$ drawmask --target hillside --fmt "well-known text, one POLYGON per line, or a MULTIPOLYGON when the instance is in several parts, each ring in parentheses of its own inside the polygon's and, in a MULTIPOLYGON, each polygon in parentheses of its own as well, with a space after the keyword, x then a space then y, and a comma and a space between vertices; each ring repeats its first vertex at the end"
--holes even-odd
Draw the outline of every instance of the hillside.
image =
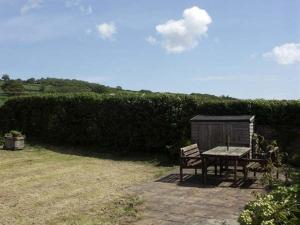
MULTIPOLYGON (((27 80, 23 80, 19 79, 15 80, 8 77, 5 79, 0 79, 0 105, 4 104, 4 103, 9 97, 14 96, 33 94, 63 93, 77 93, 88 92, 102 94, 139 94, 137 93, 146 94, 161 94, 158 92, 153 92, 149 90, 131 91, 133 90, 123 90, 120 86, 116 87, 111 87, 100 84, 83 81, 79 80, 71 79, 45 78, 37 79, 31 78, 27 80), (9 83, 13 83, 18 86, 18 90, 14 87, 10 89, 4 86, 9 83)), ((198 97, 204 100, 233 100, 233 98, 226 96, 217 96, 213 95, 196 93, 193 93, 190 95, 198 97)), ((164 93, 167 94, 178 94, 176 93, 164 93)))

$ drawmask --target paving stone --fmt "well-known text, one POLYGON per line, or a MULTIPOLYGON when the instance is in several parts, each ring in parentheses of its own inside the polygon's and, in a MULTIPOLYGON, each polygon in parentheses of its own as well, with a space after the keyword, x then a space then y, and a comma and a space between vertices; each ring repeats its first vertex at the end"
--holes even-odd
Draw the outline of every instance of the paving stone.
POLYGON ((152 225, 150 224, 161 225, 177 224, 196 225, 238 225, 237 218, 247 202, 253 198, 252 192, 255 191, 259 192, 263 191, 263 187, 256 183, 252 184, 246 188, 237 187, 233 188, 231 181, 221 181, 216 178, 212 181, 214 185, 203 186, 199 180, 199 176, 190 177, 189 181, 182 184, 178 182, 179 177, 176 171, 156 181, 130 188, 129 191, 139 195, 144 199, 144 205, 141 214, 142 219, 136 222, 137 225, 152 225))

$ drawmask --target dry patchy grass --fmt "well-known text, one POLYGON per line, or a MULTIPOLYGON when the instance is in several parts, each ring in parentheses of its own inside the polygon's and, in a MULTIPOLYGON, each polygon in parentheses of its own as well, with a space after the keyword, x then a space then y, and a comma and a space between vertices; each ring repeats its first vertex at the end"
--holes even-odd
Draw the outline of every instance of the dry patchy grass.
POLYGON ((134 196, 127 196, 126 191, 126 187, 150 180, 169 169, 155 166, 154 163, 138 161, 115 160, 98 157, 91 157, 79 156, 51 151, 54 149, 35 146, 29 146, 26 150, 20 151, 0 151, 0 225, 38 224, 129 224, 136 215, 136 206, 141 201, 134 196))

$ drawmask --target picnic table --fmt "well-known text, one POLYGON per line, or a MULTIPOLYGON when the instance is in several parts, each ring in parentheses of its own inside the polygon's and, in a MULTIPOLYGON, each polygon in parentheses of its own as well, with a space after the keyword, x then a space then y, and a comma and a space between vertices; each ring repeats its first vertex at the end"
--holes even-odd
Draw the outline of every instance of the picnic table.
POLYGON ((234 162, 234 181, 236 184, 237 178, 237 167, 239 159, 243 157, 249 157, 250 152, 251 148, 249 147, 232 147, 222 146, 218 146, 214 148, 201 153, 203 160, 203 183, 206 184, 207 173, 206 164, 209 158, 213 158, 220 161, 220 174, 221 176, 222 168, 222 162, 225 162, 224 161, 228 163, 229 161, 234 162))

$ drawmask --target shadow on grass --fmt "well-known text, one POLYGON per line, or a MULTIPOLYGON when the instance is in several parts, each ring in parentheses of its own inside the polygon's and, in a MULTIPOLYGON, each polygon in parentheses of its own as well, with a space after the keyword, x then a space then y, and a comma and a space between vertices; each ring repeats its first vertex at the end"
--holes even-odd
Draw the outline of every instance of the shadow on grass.
POLYGON ((48 144, 30 141, 27 146, 27 148, 33 147, 36 148, 43 148, 57 153, 71 155, 96 158, 103 159, 107 159, 111 160, 120 161, 146 162, 151 163, 157 166, 168 167, 176 165, 169 160, 166 155, 157 154, 149 153, 124 153, 114 150, 106 148, 95 146, 67 146, 48 144))

